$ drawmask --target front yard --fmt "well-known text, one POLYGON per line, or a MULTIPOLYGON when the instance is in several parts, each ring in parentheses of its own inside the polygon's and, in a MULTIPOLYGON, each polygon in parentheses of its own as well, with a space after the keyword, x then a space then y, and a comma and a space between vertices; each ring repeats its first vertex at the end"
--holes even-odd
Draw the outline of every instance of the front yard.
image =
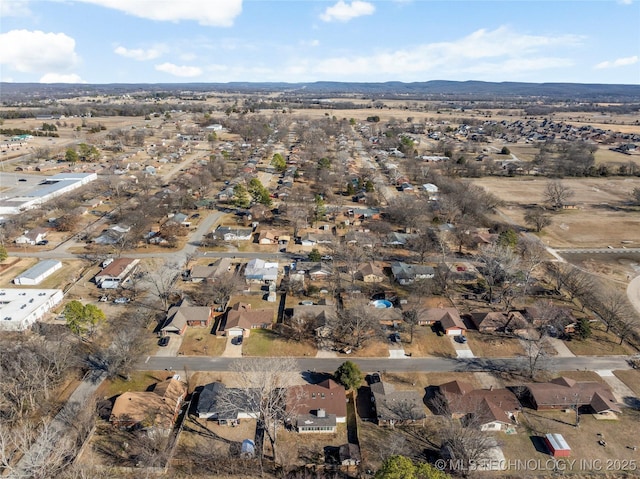
MULTIPOLYGON (((430 326, 416 326, 414 329, 413 340, 411 343, 407 342, 403 342, 405 352, 415 357, 456 357, 455 350, 449 337, 445 336, 439 336, 434 332, 430 326)), ((409 330, 401 334, 403 341, 408 341, 410 337, 409 330)))
POLYGON ((597 356, 622 355, 635 354, 636 351, 625 344, 620 345, 619 339, 611 332, 607 333, 603 325, 600 324, 596 325, 592 325, 592 334, 587 340, 577 340, 565 341, 566 346, 577 356, 588 355, 597 356))
POLYGON ((201 327, 188 327, 183 337, 181 345, 179 350, 179 354, 189 356, 220 356, 224 350, 226 345, 226 337, 218 337, 212 334, 210 327, 205 328, 201 327))
POLYGON ((314 357, 317 351, 314 344, 307 342, 301 342, 282 339, 278 334, 271 330, 267 329, 252 329, 249 336, 244 339, 242 347, 243 349, 243 356, 255 356, 266 357, 270 356, 287 357, 314 357))
POLYGON ((526 353, 519 339, 513 337, 509 337, 497 334, 483 333, 475 331, 467 331, 467 337, 469 346, 475 355, 479 357, 506 357, 525 356, 526 353))

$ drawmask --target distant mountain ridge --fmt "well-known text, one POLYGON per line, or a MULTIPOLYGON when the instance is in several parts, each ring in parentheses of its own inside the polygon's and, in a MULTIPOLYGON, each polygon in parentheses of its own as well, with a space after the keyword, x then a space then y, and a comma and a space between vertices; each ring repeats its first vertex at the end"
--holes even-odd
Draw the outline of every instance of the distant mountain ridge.
POLYGON ((0 83, 1 96, 6 98, 27 97, 31 98, 53 96, 58 97, 97 94, 119 94, 149 92, 189 92, 200 93, 214 91, 245 93, 256 92, 282 92, 290 95, 309 96, 313 95, 324 96, 352 94, 373 95, 383 98, 402 96, 429 99, 446 99, 447 97, 492 99, 503 98, 543 98, 560 100, 587 101, 640 101, 640 85, 608 84, 554 83, 496 82, 432 80, 432 81, 407 83, 394 81, 380 83, 370 82, 342 82, 324 81, 300 83, 272 82, 187 83, 133 84, 74 84, 0 83))

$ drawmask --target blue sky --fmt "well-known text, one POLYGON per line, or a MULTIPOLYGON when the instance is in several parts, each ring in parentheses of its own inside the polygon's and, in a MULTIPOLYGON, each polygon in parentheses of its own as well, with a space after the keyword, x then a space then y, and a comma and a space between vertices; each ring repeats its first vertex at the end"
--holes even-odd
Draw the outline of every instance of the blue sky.
POLYGON ((0 80, 15 82, 153 83, 263 81, 396 81, 461 80, 640 84, 640 0, 523 1, 436 0, 322 0, 0 0, 0 80))

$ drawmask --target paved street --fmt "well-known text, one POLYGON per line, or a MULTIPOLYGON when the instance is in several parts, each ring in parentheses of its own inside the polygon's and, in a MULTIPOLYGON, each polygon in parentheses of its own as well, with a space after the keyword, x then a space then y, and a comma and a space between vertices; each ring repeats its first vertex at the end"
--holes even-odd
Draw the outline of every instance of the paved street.
MULTIPOLYGON (((443 358, 364 358, 343 357, 339 358, 301 358, 297 360, 300 370, 333 371, 347 359, 358 364, 363 371, 424 372, 449 372, 504 371, 526 369, 527 365, 527 358, 459 358, 455 359, 443 358)), ((228 371, 233 358, 180 356, 172 358, 156 357, 150 357, 138 365, 138 369, 150 371, 171 369, 178 371, 187 367, 189 371, 228 371)), ((630 368, 624 356, 605 356, 601 357, 555 357, 544 360, 544 369, 555 371, 585 370, 617 370, 630 368)))

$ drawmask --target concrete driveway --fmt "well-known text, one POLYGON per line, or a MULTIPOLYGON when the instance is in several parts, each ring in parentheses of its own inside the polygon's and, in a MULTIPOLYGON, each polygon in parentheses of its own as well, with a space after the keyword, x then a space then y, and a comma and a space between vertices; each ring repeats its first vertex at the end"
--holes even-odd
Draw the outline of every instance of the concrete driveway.
POLYGON ((237 358, 242 357, 242 344, 237 344, 237 340, 236 337, 228 336, 226 342, 225 349, 221 355, 222 357, 226 357, 237 358))
POLYGON ((472 351, 467 342, 461 343, 456 340, 456 336, 449 336, 452 344, 456 352, 457 358, 476 358, 472 351))
POLYGON ((595 372, 606 381, 606 383, 610 386, 613 393, 617 401, 621 404, 626 404, 623 398, 630 397, 636 397, 636 394, 622 381, 618 377, 614 375, 613 371, 609 370, 596 370, 595 372))
POLYGON ((169 334, 168 337, 170 337, 169 344, 164 347, 159 347, 155 355, 159 357, 174 357, 178 356, 178 352, 182 343, 183 337, 179 335, 175 334, 169 334))

